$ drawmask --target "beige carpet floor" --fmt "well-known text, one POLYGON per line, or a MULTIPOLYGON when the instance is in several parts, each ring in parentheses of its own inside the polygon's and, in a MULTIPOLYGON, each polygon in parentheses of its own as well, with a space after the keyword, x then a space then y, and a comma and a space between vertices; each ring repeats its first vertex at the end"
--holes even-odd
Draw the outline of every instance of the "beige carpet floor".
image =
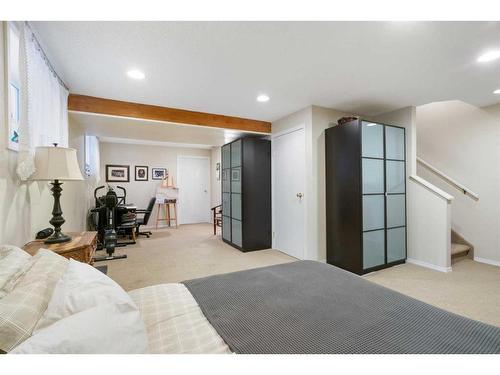
MULTIPOLYGON (((207 224, 182 225, 177 229, 162 229, 154 232, 150 239, 141 237, 137 244, 117 249, 118 254, 124 253, 128 255, 127 259, 96 263, 96 265, 108 264, 108 275, 116 281, 126 290, 130 290, 160 283, 177 282, 194 278, 294 261, 295 259, 276 250, 266 250, 244 253, 222 242, 219 236, 213 236, 211 225, 207 224)), ((414 265, 406 264, 365 275, 366 279, 428 303, 458 314, 495 325, 500 326, 500 268, 465 259, 453 265, 453 273, 443 273, 414 265)))
POLYGON ((460 315, 494 325, 500 326, 500 267, 493 266, 477 262, 470 259, 464 259, 453 264, 453 271, 448 273, 439 272, 411 264, 404 264, 369 274, 364 276, 366 279, 417 299, 460 315))
POLYGON ((129 258, 96 263, 97 266, 108 264, 108 275, 118 283, 126 290, 130 290, 156 284, 176 282, 217 274, 294 261, 295 259, 275 250, 264 250, 244 253, 224 243, 219 236, 214 236, 212 224, 194 224, 192 225, 182 225, 177 229, 162 229, 154 232, 149 239, 141 236, 136 245, 131 245, 117 249, 116 254, 126 254, 129 258))

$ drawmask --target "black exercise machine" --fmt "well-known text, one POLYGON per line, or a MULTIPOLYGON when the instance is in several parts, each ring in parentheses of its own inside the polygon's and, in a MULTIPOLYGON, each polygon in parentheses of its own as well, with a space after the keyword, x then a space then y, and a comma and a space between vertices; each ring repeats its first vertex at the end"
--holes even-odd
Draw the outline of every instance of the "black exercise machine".
POLYGON ((117 186, 123 193, 120 197, 117 195, 113 188, 109 186, 106 194, 102 196, 98 197, 98 191, 106 186, 100 186, 94 190, 95 208, 90 210, 89 221, 90 226, 98 232, 98 249, 105 249, 108 255, 101 257, 95 257, 93 261, 102 261, 127 258, 127 255, 114 255, 115 248, 135 243, 135 241, 123 242, 118 242, 118 236, 117 232, 129 230, 134 232, 136 225, 136 215, 127 208, 126 204, 126 191, 123 187, 117 186))

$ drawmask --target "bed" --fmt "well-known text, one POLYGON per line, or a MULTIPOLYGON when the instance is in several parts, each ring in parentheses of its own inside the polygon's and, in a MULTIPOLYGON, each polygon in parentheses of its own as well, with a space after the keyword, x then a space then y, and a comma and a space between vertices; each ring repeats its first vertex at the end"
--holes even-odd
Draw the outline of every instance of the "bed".
POLYGON ((109 278, 90 266, 73 260, 69 261, 43 248, 33 258, 13 250, 5 257, 0 247, 0 350, 11 353, 198 353, 237 354, 360 353, 500 353, 500 328, 450 313, 372 283, 354 274, 320 262, 302 261, 213 276, 171 284, 161 284, 126 292, 109 278))
POLYGON ((144 316, 153 352, 227 353, 232 352, 245 354, 262 353, 302 354, 323 353, 500 353, 500 328, 459 316, 374 284, 358 276, 333 266, 313 261, 299 261, 291 263, 260 268, 187 281, 181 284, 166 284, 149 287, 129 292, 144 316))

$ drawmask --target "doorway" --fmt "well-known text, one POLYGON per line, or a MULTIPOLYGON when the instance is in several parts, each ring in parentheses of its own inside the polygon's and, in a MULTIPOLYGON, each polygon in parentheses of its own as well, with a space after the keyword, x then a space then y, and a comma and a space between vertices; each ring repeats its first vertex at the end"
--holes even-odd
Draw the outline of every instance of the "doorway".
POLYGON ((300 127, 272 136, 272 171, 273 179, 272 183, 273 197, 273 248, 299 259, 305 259, 305 215, 306 211, 305 180, 305 127, 300 127))
POLYGON ((178 156, 177 161, 177 183, 179 190, 178 206, 179 224, 185 224, 204 223, 210 221, 210 178, 209 174, 210 168, 210 161, 208 157, 186 156, 178 156))

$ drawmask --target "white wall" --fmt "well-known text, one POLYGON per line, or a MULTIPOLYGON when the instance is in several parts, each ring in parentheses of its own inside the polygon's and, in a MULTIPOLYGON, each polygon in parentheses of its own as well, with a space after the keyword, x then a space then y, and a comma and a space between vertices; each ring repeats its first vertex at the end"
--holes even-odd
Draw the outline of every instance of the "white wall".
POLYGON ((417 107, 418 154, 421 158, 480 195, 480 199, 477 202, 447 184, 430 172, 419 166, 418 174, 455 197, 452 206, 452 228, 474 245, 474 256, 480 260, 500 262, 500 202, 499 198, 500 184, 500 105, 483 108, 478 108, 460 101, 447 101, 417 107))
MULTIPOLYGON (((15 172, 18 154, 7 149, 7 116, 5 112, 7 98, 5 92, 4 39, 3 26, 4 22, 0 22, 0 154, 0 244, 8 243, 20 246, 33 239, 37 231, 50 226, 49 222, 51 215, 53 199, 47 182, 21 182, 15 172)), ((61 203, 64 218, 67 222, 62 226, 63 231, 82 231, 85 227, 85 212, 80 203, 81 194, 85 191, 85 182, 64 182, 61 203)), ((70 132, 69 146, 77 148, 79 161, 82 161, 81 135, 70 132)))
MULTIPOLYGON (((161 181, 151 179, 152 168, 166 168, 171 176, 173 176, 174 184, 177 184, 177 157, 182 155, 185 156, 202 156, 211 157, 211 150, 207 149, 202 149, 145 145, 100 142, 100 149, 101 179, 100 185, 106 185, 105 168, 106 164, 126 165, 130 166, 130 183, 109 183, 113 186, 119 185, 124 187, 127 191, 127 203, 135 203, 137 207, 142 209, 146 208, 150 198, 155 196, 157 187, 160 185, 161 181), (135 166, 149 166, 149 181, 135 181, 135 166)), ((156 207, 147 226, 155 226, 156 207)), ((214 177, 214 173, 210 173, 210 178, 214 177)))
POLYGON ((408 216, 408 244, 407 261, 413 263, 438 270, 443 272, 447 272, 451 270, 451 204, 445 197, 436 194, 435 187, 427 188, 411 179, 408 185, 408 210, 410 214, 408 216))

